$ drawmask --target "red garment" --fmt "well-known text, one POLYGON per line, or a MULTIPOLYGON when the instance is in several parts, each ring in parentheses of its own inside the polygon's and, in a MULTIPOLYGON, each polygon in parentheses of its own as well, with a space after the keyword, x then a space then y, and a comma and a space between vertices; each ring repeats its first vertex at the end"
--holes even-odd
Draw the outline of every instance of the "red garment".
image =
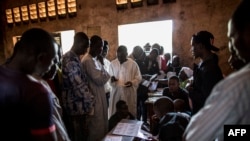
POLYGON ((54 125, 52 119, 52 108, 53 106, 51 102, 50 95, 50 91, 48 90, 42 85, 38 82, 32 77, 18 71, 7 68, 0 66, 0 108, 1 112, 0 121, 1 136, 3 139, 7 139, 12 141, 17 140, 23 140, 27 141, 32 139, 34 135, 47 133, 55 130, 54 125))
POLYGON ((161 56, 161 70, 163 70, 165 72, 167 69, 167 65, 166 64, 167 62, 164 57, 161 56))

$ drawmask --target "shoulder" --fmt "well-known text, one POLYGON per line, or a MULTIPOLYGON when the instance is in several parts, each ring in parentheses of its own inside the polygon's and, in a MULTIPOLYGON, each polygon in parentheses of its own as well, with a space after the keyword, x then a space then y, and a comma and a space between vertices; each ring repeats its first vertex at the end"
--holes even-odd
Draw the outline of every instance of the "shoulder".
POLYGON ((188 95, 189 92, 185 89, 183 88, 179 88, 179 90, 182 94, 187 95, 188 95))
POLYGON ((169 87, 166 87, 164 88, 162 93, 165 94, 167 94, 169 91, 169 87))
POLYGON ((117 58, 113 60, 109 63, 112 65, 114 65, 119 63, 119 60, 117 58))
MULTIPOLYGON (((227 87, 232 86, 231 89, 237 89, 241 87, 242 86, 250 86, 250 83, 248 83, 250 78, 250 64, 247 66, 246 66, 240 70, 236 72, 233 73, 227 77, 222 80, 224 81, 220 81, 218 85, 218 87, 227 87)), ((228 89, 230 89, 229 87, 228 89)), ((245 87, 244 89, 246 89, 245 87)))
POLYGON ((181 122, 177 121, 179 119, 176 117, 177 115, 176 113, 172 115, 176 116, 174 117, 168 122, 162 126, 161 127, 160 131, 159 132, 159 139, 162 140, 167 140, 174 139, 181 140, 184 132, 187 125, 187 123, 183 125, 181 122))
POLYGON ((112 63, 106 58, 104 58, 104 62, 108 64, 112 63))
POLYGON ((84 56, 81 61, 84 62, 91 60, 92 60, 92 57, 88 54, 84 56))
POLYGON ((137 64, 136 61, 130 58, 127 58, 127 62, 133 64, 137 64))
POLYGON ((27 75, 28 77, 27 76, 28 80, 26 81, 29 85, 29 89, 30 91, 34 90, 39 93, 49 93, 49 91, 45 85, 41 83, 43 82, 36 79, 30 75, 27 75))
MULTIPOLYGON (((216 84, 211 93, 206 103, 214 101, 216 98, 216 100, 220 100, 227 101, 225 100, 231 101, 234 99, 233 101, 238 101, 238 100, 243 101, 241 100, 245 101, 245 99, 249 99, 250 97, 249 92, 250 94, 250 82, 249 84, 250 76, 250 63, 249 65, 234 73, 233 73, 225 78, 221 81, 216 84)), ((240 104, 239 102, 237 103, 240 104)))

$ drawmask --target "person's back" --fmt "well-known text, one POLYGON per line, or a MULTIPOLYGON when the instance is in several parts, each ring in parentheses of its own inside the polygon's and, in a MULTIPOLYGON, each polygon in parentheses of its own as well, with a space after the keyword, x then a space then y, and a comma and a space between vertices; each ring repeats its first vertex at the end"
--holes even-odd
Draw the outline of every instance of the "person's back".
POLYGON ((167 113, 162 119, 160 122, 161 128, 160 126, 159 135, 159 140, 162 141, 182 141, 182 136, 189 122, 190 118, 187 116, 186 116, 181 113, 170 112, 172 113, 167 113))
POLYGON ((0 71, 1 76, 0 77, 0 89, 1 93, 0 100, 0 107, 1 113, 0 120, 1 135, 2 139, 15 140, 23 139, 27 140, 31 140, 30 131, 28 124, 34 120, 40 119, 36 109, 39 109, 44 111, 43 107, 36 107, 37 103, 42 103, 47 101, 40 95, 47 93, 46 89, 40 86, 40 84, 31 79, 27 75, 1 66, 0 71), (32 113, 36 114, 34 118, 31 118, 32 113), (31 92, 40 92, 36 95, 31 92), (32 104, 35 107, 31 107, 32 104))
POLYGON ((173 101, 174 105, 175 112, 180 113, 184 116, 188 117, 190 120, 191 114, 191 112, 186 110, 185 109, 185 101, 181 99, 177 99, 173 101))
POLYGON ((186 127, 187 126, 189 121, 189 117, 180 113, 178 113, 174 112, 174 104, 172 100, 170 98, 166 97, 164 97, 157 99, 154 103, 154 109, 155 115, 151 118, 153 118, 152 134, 158 136, 159 141, 181 141, 182 136, 186 127))
POLYGON ((53 64, 53 60, 55 59, 57 50, 52 36, 47 32, 41 29, 33 28, 34 29, 27 30, 22 36, 20 41, 15 45, 14 52, 11 58, 8 59, 4 65, 0 66, 0 89, 1 93, 0 98, 0 106, 1 114, 0 118, 1 140, 21 140, 48 141, 52 141, 56 139, 54 135, 55 131, 55 126, 52 120, 52 106, 50 96, 50 92, 33 77, 30 74, 35 73, 41 75, 48 71, 53 64))

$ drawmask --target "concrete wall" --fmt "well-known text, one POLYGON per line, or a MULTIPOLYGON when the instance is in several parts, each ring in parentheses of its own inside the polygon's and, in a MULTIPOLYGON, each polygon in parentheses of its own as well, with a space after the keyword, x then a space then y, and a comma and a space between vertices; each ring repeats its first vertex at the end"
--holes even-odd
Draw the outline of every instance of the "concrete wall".
MULTIPOLYGON (((100 27, 102 37, 110 42, 110 51, 107 57, 111 60, 115 58, 115 54, 118 43, 118 25, 123 24, 142 22, 166 20, 173 19, 173 54, 178 54, 181 58, 181 62, 184 66, 188 66, 192 67, 193 60, 190 51, 190 39, 192 35, 200 30, 207 30, 213 33, 215 37, 214 45, 220 48, 222 50, 218 53, 220 61, 219 62, 224 74, 227 75, 232 72, 227 62, 229 56, 229 52, 227 48, 227 23, 233 11, 241 0, 177 0, 173 3, 163 4, 162 0, 159 0, 159 4, 147 7, 146 0, 143 1, 143 7, 131 8, 129 4, 128 9, 117 11, 116 9, 115 0, 77 0, 78 5, 77 10, 77 16, 72 18, 49 20, 42 22, 38 21, 37 23, 22 24, 17 26, 9 27, 6 25, 5 16, 2 12, 1 18, 3 23, 3 36, 5 48, 4 53, 6 57, 10 56, 13 47, 12 40, 12 36, 19 35, 26 30, 32 27, 41 27, 51 32, 67 30, 83 31, 87 33, 88 27, 100 27)), ((28 4, 36 3, 39 1, 46 1, 44 0, 25 0, 13 2, 13 0, 1 0, 3 13, 5 9, 28 4)), ((144 34, 148 34, 146 30, 144 34)))

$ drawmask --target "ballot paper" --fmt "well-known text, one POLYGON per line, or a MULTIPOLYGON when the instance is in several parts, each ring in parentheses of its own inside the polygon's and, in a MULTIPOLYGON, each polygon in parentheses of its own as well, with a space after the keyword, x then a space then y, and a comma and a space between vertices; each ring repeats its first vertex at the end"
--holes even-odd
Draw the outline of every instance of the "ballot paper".
POLYGON ((141 126, 141 124, 125 123, 119 122, 116 126, 113 132, 111 133, 114 134, 118 135, 133 136, 133 137, 137 136, 139 130, 141 126))
POLYGON ((120 141, 128 139, 135 139, 137 138, 142 139, 146 139, 146 140, 152 137, 153 137, 151 133, 148 132, 143 130, 142 127, 142 123, 144 122, 136 120, 122 119, 105 137, 102 141, 120 141))
POLYGON ((106 141, 122 141, 122 136, 112 135, 107 135, 105 139, 103 140, 106 141))

